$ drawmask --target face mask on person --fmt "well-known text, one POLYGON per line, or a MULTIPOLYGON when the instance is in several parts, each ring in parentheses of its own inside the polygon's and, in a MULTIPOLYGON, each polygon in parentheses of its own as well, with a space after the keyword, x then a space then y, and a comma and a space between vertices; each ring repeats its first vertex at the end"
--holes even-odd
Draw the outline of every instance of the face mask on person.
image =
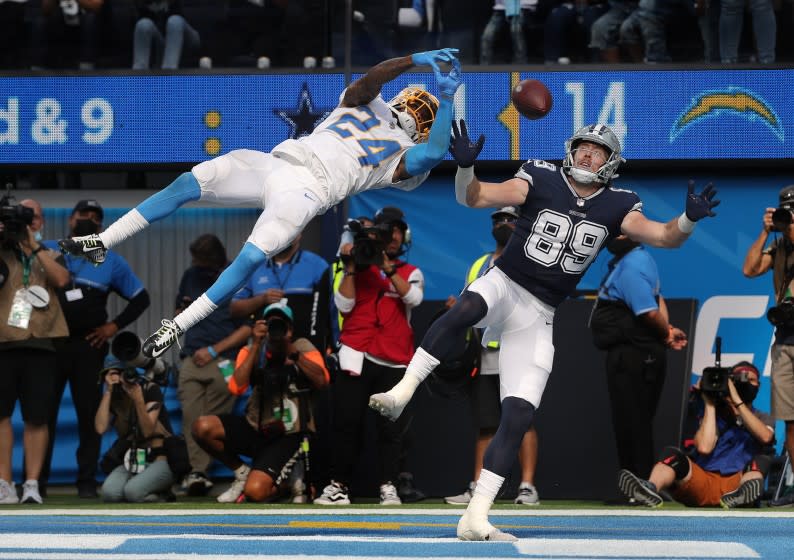
POLYGON ((42 230, 37 230, 39 231, 34 232, 34 238, 36 242, 41 242, 43 239, 42 230))
POLYGON ((624 236, 613 238, 607 245, 607 250, 614 255, 622 255, 639 246, 641 244, 624 236))
POLYGON ((99 225, 92 220, 88 219, 77 219, 73 231, 74 236, 84 236, 99 233, 99 225))
POLYGON ((513 232, 513 228, 509 227, 511 226, 504 225, 493 227, 492 232, 493 237, 498 245, 502 246, 506 245, 510 237, 513 232))

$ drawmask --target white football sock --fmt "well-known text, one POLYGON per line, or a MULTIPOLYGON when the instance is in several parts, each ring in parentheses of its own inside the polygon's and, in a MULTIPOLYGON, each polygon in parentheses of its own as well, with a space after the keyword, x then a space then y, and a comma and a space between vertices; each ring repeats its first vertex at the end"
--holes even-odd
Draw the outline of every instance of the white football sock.
POLYGON ((116 245, 147 227, 149 223, 140 213, 137 209, 132 209, 113 223, 105 230, 98 235, 106 249, 116 245))
POLYGON ((211 314, 218 306, 209 299, 206 294, 202 294, 199 298, 192 302, 190 305, 174 318, 174 321, 180 329, 184 332, 211 314))
POLYGON ((250 467, 244 463, 239 467, 233 471, 236 479, 239 480, 246 480, 250 472, 250 467))
POLYGON ((417 388, 441 361, 435 358, 420 347, 416 351, 409 364, 403 377, 387 394, 393 395, 399 404, 407 403, 412 397, 417 388))

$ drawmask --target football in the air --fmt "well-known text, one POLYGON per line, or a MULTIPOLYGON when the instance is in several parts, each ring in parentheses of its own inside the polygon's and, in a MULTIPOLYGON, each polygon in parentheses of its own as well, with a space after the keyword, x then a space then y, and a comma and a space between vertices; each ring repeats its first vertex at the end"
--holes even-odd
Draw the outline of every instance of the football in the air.
POLYGON ((547 87, 540 81, 532 79, 521 80, 512 90, 511 97, 513 104, 520 114, 529 119, 534 120, 544 117, 552 109, 553 101, 551 94, 547 87))

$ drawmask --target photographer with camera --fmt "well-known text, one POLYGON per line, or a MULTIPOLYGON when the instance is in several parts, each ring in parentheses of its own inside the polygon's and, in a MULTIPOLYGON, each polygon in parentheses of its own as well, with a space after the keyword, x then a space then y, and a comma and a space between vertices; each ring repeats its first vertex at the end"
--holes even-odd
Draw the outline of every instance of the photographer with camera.
POLYGON ((664 450, 661 460, 654 465, 648 480, 641 479, 629 470, 620 470, 618 481, 619 488, 624 495, 645 506, 658 507, 662 505, 661 491, 669 487, 675 499, 689 506, 717 506, 731 508, 755 505, 763 490, 763 480, 772 461, 767 453, 774 442, 774 420, 767 414, 755 409, 752 405, 760 385, 760 377, 757 368, 749 362, 741 362, 730 368, 708 368, 690 392, 690 406, 699 421, 692 442, 693 448, 688 452, 670 446, 664 450))
MULTIPOLYGON (((772 270, 775 298, 775 305, 768 310, 767 319, 775 326, 775 338, 771 350, 771 411, 774 418, 785 422, 785 437, 784 446, 793 465, 794 463, 794 304, 792 286, 794 278, 794 227, 791 222, 794 215, 794 185, 789 185, 780 190, 778 208, 766 208, 762 220, 762 231, 747 251, 743 267, 743 274, 749 278, 758 277, 772 270), (770 232, 781 233, 766 247, 770 232)), ((769 502, 771 506, 794 506, 794 491, 769 502)))
POLYGON ((173 500, 170 488, 176 478, 169 464, 164 441, 173 433, 161 388, 129 364, 121 361, 109 354, 100 373, 100 378, 106 386, 95 416, 95 429, 98 434, 104 434, 111 425, 115 428, 118 438, 102 460, 102 467, 108 475, 102 486, 102 497, 105 502, 119 502, 124 501, 135 503, 173 500))
MULTIPOLYGON (((359 227, 351 223, 354 241, 341 247, 340 252, 346 264, 344 276, 333 298, 344 319, 340 334, 339 365, 341 370, 333 385, 333 445, 330 483, 313 503, 323 505, 349 505, 349 487, 360 448, 360 440, 369 396, 392 386, 401 378, 414 350, 412 329, 410 325, 410 310, 423 300, 424 280, 422 273, 418 268, 399 259, 407 250, 411 241, 409 228, 402 211, 395 207, 384 207, 375 214, 373 227, 359 227)), ((404 433, 410 421, 410 413, 393 424, 380 416, 376 418, 379 448, 380 505, 401 505, 395 484, 398 480, 404 433)))
MULTIPOLYGON (((132 270, 126 260, 114 251, 108 250, 104 264, 92 266, 83 259, 67 254, 63 256, 65 266, 69 273, 69 284, 57 290, 58 299, 63 310, 69 330, 69 337, 61 339, 55 344, 58 362, 54 399, 51 404, 49 425, 51 437, 39 482, 44 491, 49 479, 58 418, 64 390, 68 382, 77 421, 77 428, 79 440, 75 455, 77 469, 76 484, 79 498, 97 498, 97 466, 102 442, 94 428, 94 420, 101 397, 101 388, 96 382, 95 372, 101 369, 109 350, 109 341, 121 331, 136 320, 150 306, 150 297, 142 282, 132 270), (107 311, 108 300, 112 292, 127 301, 120 313, 111 319, 107 311)), ((98 201, 91 199, 77 201, 68 219, 69 235, 84 235, 101 231, 105 213, 98 201)), ((54 250, 59 249, 56 240, 44 241, 45 246, 54 250)))
POLYGON ((223 504, 237 502, 243 494, 249 501, 260 502, 273 499, 299 461, 307 474, 310 436, 314 431, 311 401, 313 391, 327 386, 329 378, 322 353, 306 338, 293 339, 293 310, 283 302, 267 305, 262 319, 256 321, 252 331, 251 343, 238 352, 235 370, 228 382, 229 391, 235 395, 243 395, 250 385, 252 389, 243 417, 230 414, 200 416, 192 425, 192 434, 196 442, 207 452, 234 472, 235 478, 229 488, 216 499, 223 504), (240 454, 253 459, 250 467, 239 459, 240 454))
POLYGON ((68 335, 69 331, 54 290, 67 284, 69 275, 57 253, 48 250, 39 243, 44 222, 40 203, 30 199, 17 203, 9 193, 0 200, 0 326, 0 363, 3 371, 0 377, 0 504, 13 504, 19 501, 12 477, 13 433, 11 419, 17 399, 20 403, 24 427, 25 481, 23 485, 22 503, 42 503, 38 483, 50 435, 48 428, 50 404, 54 397, 57 364, 54 339, 68 335))

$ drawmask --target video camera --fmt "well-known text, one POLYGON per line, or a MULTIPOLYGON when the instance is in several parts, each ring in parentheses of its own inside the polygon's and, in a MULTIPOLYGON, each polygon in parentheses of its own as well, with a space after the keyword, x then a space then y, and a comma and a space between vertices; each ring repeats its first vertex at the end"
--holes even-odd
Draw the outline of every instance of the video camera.
POLYGON ((162 358, 149 358, 142 354, 142 341, 136 334, 130 331, 123 331, 115 336, 111 344, 111 353, 119 359, 124 365, 122 372, 122 378, 129 383, 151 381, 161 386, 167 386, 172 369, 162 358))
POLYGON ((750 382, 746 371, 738 371, 734 372, 734 368, 725 368, 720 366, 721 358, 721 337, 716 337, 716 343, 715 366, 704 368, 702 375, 700 387, 701 392, 709 395, 715 398, 723 398, 729 394, 728 380, 734 381, 733 382, 738 394, 751 403, 757 391, 757 387, 750 382))
POLYGON ((372 265, 380 266, 383 261, 383 253, 391 238, 391 228, 389 224, 384 223, 371 226, 364 226, 359 220, 353 219, 349 219, 345 227, 353 234, 353 246, 351 254, 354 263, 359 267, 368 267, 372 265))
POLYGON ((0 243, 17 243, 26 239, 28 235, 27 230, 27 226, 31 225, 34 217, 34 209, 19 205, 11 194, 12 183, 6 183, 6 193, 0 200, 0 222, 4 226, 0 232, 0 243))

